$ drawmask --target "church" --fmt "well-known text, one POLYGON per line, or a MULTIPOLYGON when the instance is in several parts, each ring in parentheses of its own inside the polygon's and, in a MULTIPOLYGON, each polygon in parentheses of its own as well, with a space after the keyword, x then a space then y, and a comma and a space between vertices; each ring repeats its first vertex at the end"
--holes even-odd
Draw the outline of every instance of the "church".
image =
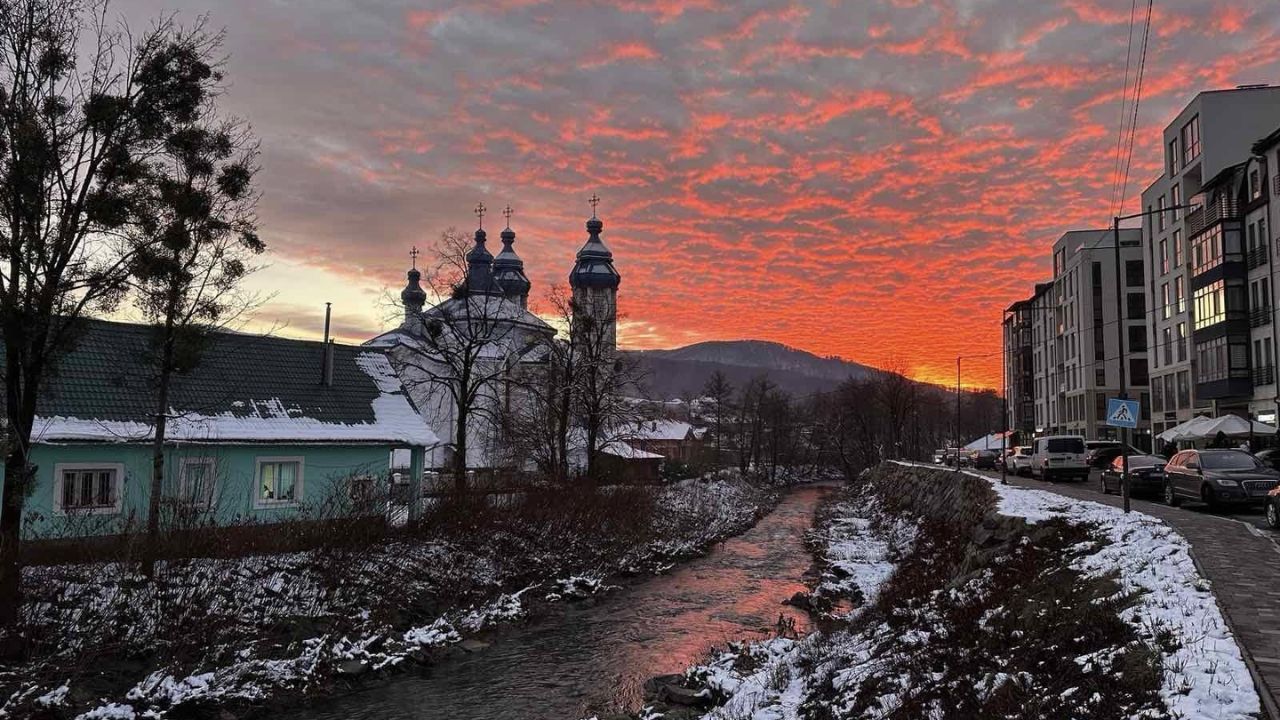
MULTIPOLYGON (((485 473, 523 469, 524 458, 513 457, 510 444, 502 437, 495 419, 521 399, 512 379, 545 367, 552 343, 558 342, 556 329, 528 309, 533 286, 515 249, 516 234, 510 226, 510 207, 503 211, 508 224, 500 234, 502 247, 495 257, 489 249, 483 224, 484 204, 475 209, 480 221, 465 257, 465 273, 451 295, 428 308, 428 293, 415 260, 400 296, 404 311, 400 325, 364 343, 389 355, 406 390, 440 443, 426 452, 426 468, 446 472, 455 466, 459 444, 465 445, 467 470, 485 473), (458 393, 469 395, 469 402, 459 403, 458 393), (459 419, 460 407, 465 406, 466 418, 459 419)), ((568 275, 575 307, 583 308, 604 332, 611 352, 616 344, 617 294, 622 279, 613 262, 613 254, 601 238, 603 223, 595 213, 599 198, 591 196, 592 216, 586 223, 587 236, 568 275)))

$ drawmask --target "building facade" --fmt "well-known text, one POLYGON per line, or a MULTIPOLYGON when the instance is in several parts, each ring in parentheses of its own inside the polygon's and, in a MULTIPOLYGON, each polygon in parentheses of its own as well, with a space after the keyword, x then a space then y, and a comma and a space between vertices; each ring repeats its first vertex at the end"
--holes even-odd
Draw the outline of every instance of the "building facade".
MULTIPOLYGON (((1053 246, 1054 278, 1054 319, 1057 386, 1049 389, 1058 396, 1056 426, 1062 431, 1091 438, 1117 438, 1115 429, 1105 425, 1108 398, 1119 397, 1122 362, 1127 396, 1141 401, 1147 407, 1146 301, 1140 229, 1120 229, 1118 256, 1112 229, 1068 231, 1053 246)), ((1149 424, 1140 419, 1136 440, 1149 431, 1149 424)))
MULTIPOLYGON (((1199 93, 1168 125, 1162 135, 1163 174, 1142 193, 1142 208, 1149 213, 1142 225, 1148 305, 1153 309, 1146 339, 1151 351, 1152 429, 1157 434, 1200 413, 1247 412, 1254 404, 1252 341, 1275 337, 1264 325, 1250 326, 1249 294, 1254 286, 1259 294, 1257 307, 1263 307, 1260 280, 1269 273, 1265 251, 1248 258, 1241 180, 1248 177, 1253 142, 1280 125, 1280 87, 1243 87, 1235 89, 1199 93), (1197 209, 1181 208, 1195 203, 1197 209)), ((1256 209, 1249 213, 1256 220, 1268 211, 1256 209)), ((1270 279, 1267 283, 1267 306, 1270 302, 1270 279)), ((1259 368, 1267 364, 1264 350, 1259 368)), ((1266 382, 1265 372, 1256 379, 1266 382)))
POLYGON ((1034 343, 1033 338, 1034 300, 1030 298, 1013 303, 1006 309, 1003 323, 1004 355, 1004 387, 1006 395, 1007 429, 1015 431, 1023 438, 1029 438, 1034 434, 1036 427, 1034 380, 1034 343))

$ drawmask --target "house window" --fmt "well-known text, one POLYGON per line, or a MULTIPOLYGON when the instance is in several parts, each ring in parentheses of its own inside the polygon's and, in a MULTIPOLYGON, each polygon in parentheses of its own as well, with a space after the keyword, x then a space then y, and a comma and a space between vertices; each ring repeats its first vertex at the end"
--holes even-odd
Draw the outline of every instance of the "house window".
POLYGON ((302 496, 303 470, 303 460, 299 457, 266 457, 257 459, 257 492, 255 500, 258 507, 266 507, 282 505, 292 505, 298 503, 302 496))
POLYGON ((1169 143, 1167 157, 1167 176, 1171 178, 1177 173, 1178 151, 1178 140, 1175 136, 1169 143))
POLYGON ((1177 358, 1178 362, 1184 362, 1187 358, 1187 346, 1186 323, 1182 322, 1177 324, 1177 358))
POLYGON ((1179 207, 1182 203, 1181 186, 1175 182, 1170 191, 1170 197, 1172 209, 1173 221, 1175 222, 1179 220, 1181 216, 1181 210, 1179 207))
POLYGON ((1199 120, 1198 115, 1190 120, 1181 130, 1181 141, 1183 153, 1183 160, 1182 165, 1184 168, 1200 156, 1200 137, 1199 120))
POLYGON ((1159 242, 1159 253, 1161 261, 1161 274, 1168 274, 1170 267, 1170 258, 1169 256, 1167 240, 1161 239, 1159 242))
POLYGON ((1172 234, 1173 254, 1173 264, 1175 268, 1181 266, 1183 262, 1183 249, 1181 233, 1181 229, 1175 229, 1172 234))
POLYGON ((1170 288, 1168 283, 1164 283, 1161 287, 1162 313, 1162 319, 1169 320, 1171 309, 1171 301, 1170 288))
POLYGON ((1127 302, 1128 318, 1131 320, 1144 320, 1146 315, 1145 300, 1145 293, 1129 293, 1127 296, 1127 302))
POLYGON ((84 513, 91 514, 119 512, 121 505, 121 484, 123 476, 123 465, 106 463, 68 463, 55 465, 54 514, 84 513))
POLYGON ((1166 228, 1166 223, 1167 219, 1165 214, 1166 202, 1165 196, 1162 193, 1157 199, 1157 209, 1156 222, 1158 231, 1163 232, 1166 228))
POLYGON ((1175 290, 1174 294, 1176 306, 1176 312, 1181 313, 1186 312, 1186 304, 1184 278, 1181 276, 1175 277, 1175 290))
POLYGON ((180 496, 184 502, 197 509, 208 509, 214 506, 216 487, 216 464, 212 458, 184 458, 180 461, 179 484, 180 496))

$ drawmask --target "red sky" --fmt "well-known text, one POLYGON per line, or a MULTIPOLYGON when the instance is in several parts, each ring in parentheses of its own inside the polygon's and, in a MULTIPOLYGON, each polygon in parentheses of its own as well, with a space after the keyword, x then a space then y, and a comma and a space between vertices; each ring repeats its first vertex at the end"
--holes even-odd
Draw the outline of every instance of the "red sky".
MULTIPOLYGON (((445 228, 473 229, 475 203, 513 207, 517 242, 538 296, 566 280, 594 191, 622 279, 623 344, 662 348, 707 339, 759 338, 874 365, 898 367, 921 379, 954 382, 955 356, 998 352, 1000 311, 1049 274, 1048 246, 1065 230, 1106 225, 1118 204, 1112 185, 1131 6, 1120 0, 924 0, 776 2, 629 0, 608 3, 477 0, 459 3, 221 0, 118 0, 112 6, 135 26, 168 9, 187 21, 208 9, 212 25, 227 27, 228 111, 251 121, 263 145, 261 233, 272 250, 253 287, 271 294, 258 320, 297 337, 318 333, 324 301, 333 301, 339 335, 358 342, 385 327, 387 290, 399 292, 411 245, 430 245, 445 228)), ((1196 91, 1280 80, 1280 15, 1272 0, 1229 2, 1157 2, 1125 210, 1136 211, 1139 192, 1159 173, 1159 131, 1196 91)), ((965 384, 999 386, 999 356, 965 362, 965 384)))

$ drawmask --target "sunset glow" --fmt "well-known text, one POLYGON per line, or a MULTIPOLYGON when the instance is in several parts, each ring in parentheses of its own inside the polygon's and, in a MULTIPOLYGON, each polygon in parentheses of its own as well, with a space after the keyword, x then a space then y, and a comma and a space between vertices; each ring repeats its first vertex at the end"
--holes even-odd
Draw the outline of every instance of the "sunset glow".
MULTIPOLYGON (((361 341, 385 327, 385 291, 402 287, 410 246, 428 244, 445 228, 472 229, 475 202, 515 208, 512 224, 537 298, 564 282, 590 213, 586 197, 599 192, 604 232, 621 272, 622 343, 637 348, 674 346, 707 339, 756 338, 881 366, 901 367, 918 379, 954 384, 955 357, 998 350, 1001 310, 1051 274, 1047 246, 1067 229, 1106 226, 1112 214, 1116 139, 1129 29, 1129 3, 1086 0, 962 2, 896 0, 877 3, 632 0, 604 3, 480 0, 463 3, 294 3, 224 0, 212 7, 211 24, 228 28, 228 109, 251 121, 263 147, 261 234, 272 251, 253 288, 274 295, 258 316, 264 326, 287 321, 286 335, 317 334, 325 301, 334 302, 339 337, 361 341)), ((1196 90, 1280 80, 1280 15, 1270 0, 1220 4, 1181 0, 1156 6, 1125 210, 1137 210, 1139 192, 1160 170, 1159 131, 1196 90)), ((997 355, 963 363, 965 385, 999 386, 997 355)), ((113 10, 139 22, 176 6, 174 0, 126 0, 113 10)), ((193 20, 209 3, 178 1, 179 19, 193 20)))

